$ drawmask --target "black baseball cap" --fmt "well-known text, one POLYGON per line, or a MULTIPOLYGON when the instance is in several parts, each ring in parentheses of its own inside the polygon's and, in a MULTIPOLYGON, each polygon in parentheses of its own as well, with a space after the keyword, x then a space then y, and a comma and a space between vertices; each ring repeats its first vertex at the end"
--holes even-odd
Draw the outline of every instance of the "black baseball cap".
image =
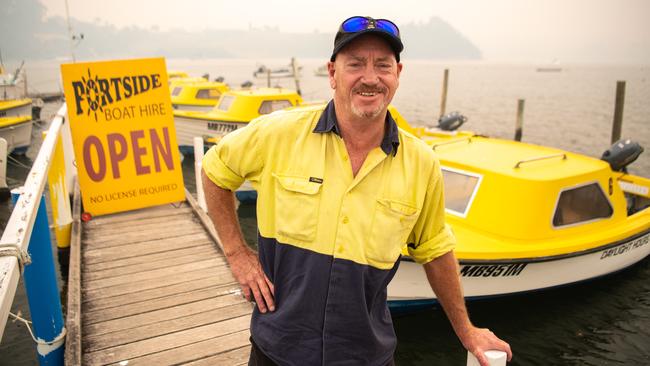
POLYGON ((334 48, 331 56, 330 61, 334 61, 338 52, 340 51, 348 44, 358 37, 365 34, 375 34, 385 39, 388 43, 394 52, 397 62, 400 62, 400 52, 404 49, 400 36, 399 28, 392 21, 385 19, 376 19, 366 16, 354 16, 343 21, 336 35, 334 42, 334 48))

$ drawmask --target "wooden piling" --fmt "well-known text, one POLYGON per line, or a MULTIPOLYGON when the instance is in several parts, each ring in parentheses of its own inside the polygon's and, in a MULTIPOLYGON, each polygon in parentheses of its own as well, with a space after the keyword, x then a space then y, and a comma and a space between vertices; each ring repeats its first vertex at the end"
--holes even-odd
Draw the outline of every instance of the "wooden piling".
POLYGON ((446 107, 447 95, 448 85, 449 69, 445 69, 444 72, 442 90, 440 109, 440 117, 444 116, 446 111, 446 107))
POLYGON ((271 70, 269 69, 267 69, 267 87, 270 88, 271 86, 271 70))
POLYGON ((617 81, 616 90, 615 108, 614 112, 612 133, 611 138, 611 142, 612 144, 619 140, 621 137, 622 124, 624 107, 626 82, 624 81, 617 81))
POLYGON ((521 141, 523 132, 522 133, 523 127, 523 118, 525 102, 525 99, 519 99, 518 102, 517 112, 516 125, 515 138, 514 136, 515 141, 521 141))
POLYGON ((297 94, 301 96, 301 91, 299 83, 299 71, 296 62, 295 57, 292 57, 291 62, 292 69, 293 71, 294 79, 296 87, 297 94))

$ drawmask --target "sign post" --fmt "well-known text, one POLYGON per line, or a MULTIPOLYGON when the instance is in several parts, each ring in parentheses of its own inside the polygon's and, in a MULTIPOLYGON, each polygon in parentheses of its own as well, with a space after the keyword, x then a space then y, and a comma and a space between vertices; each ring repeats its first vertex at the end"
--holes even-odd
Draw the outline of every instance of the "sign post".
POLYGON ((185 200, 185 196, 180 158, 176 138, 164 58, 149 59, 63 64, 61 68, 79 179, 85 211, 93 215, 101 215, 185 200))

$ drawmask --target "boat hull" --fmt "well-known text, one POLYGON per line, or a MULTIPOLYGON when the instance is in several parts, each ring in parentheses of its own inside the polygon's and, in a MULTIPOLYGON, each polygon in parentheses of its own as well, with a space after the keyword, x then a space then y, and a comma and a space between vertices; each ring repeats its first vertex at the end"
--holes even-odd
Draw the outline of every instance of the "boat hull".
POLYGON ((24 153, 31 143, 32 127, 32 123, 31 119, 26 121, 14 124, 0 128, 0 138, 4 138, 7 142, 7 153, 24 153))
POLYGON ((193 151, 193 141, 194 137, 214 136, 216 135, 229 133, 245 126, 246 124, 242 123, 219 121, 198 119, 175 116, 174 119, 176 131, 177 142, 182 151, 193 151))
POLYGON ((204 112, 208 112, 214 109, 214 105, 202 105, 182 104, 174 104, 172 105, 174 110, 183 111, 191 111, 204 112))
MULTIPOLYGON (((581 282, 613 273, 628 267, 646 258, 650 253, 650 232, 647 231, 640 235, 589 251, 560 257, 519 260, 471 261, 460 260, 460 276, 466 299, 500 296, 545 289, 581 282)), ((388 286, 388 300, 392 310, 404 311, 434 304, 436 297, 429 285, 421 265, 403 258, 395 277, 388 286)))
POLYGON ((0 118, 6 118, 26 116, 32 116, 32 109, 31 100, 22 104, 3 107, 0 104, 0 118))

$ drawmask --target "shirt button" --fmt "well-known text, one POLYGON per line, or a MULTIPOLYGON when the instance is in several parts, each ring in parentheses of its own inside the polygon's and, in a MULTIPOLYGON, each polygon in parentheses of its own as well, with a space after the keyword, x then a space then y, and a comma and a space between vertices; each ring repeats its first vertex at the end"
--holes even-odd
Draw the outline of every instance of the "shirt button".
POLYGON ((342 223, 345 224, 349 223, 349 218, 346 216, 345 215, 342 219, 342 223))

